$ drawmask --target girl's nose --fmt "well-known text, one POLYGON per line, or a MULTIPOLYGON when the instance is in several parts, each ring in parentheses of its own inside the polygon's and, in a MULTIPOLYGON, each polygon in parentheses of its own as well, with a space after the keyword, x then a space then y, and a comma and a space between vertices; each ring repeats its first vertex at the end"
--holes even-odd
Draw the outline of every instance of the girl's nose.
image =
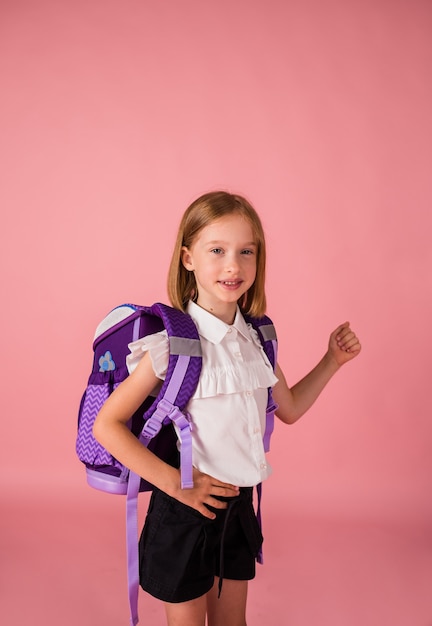
POLYGON ((225 267, 226 271, 233 273, 237 272, 239 268, 239 263, 237 258, 235 255, 231 255, 226 257, 226 262, 225 267))

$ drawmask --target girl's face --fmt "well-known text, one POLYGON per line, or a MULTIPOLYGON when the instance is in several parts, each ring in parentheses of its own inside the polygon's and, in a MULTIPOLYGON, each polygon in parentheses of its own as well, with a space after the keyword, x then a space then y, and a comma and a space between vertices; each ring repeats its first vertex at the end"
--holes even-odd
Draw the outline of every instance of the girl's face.
POLYGON ((251 225, 247 220, 238 215, 231 215, 216 220, 201 230, 190 248, 184 247, 182 251, 182 261, 186 269, 194 272, 198 290, 197 304, 214 314, 227 323, 231 324, 234 319, 238 301, 254 283, 256 272, 257 248, 251 225))

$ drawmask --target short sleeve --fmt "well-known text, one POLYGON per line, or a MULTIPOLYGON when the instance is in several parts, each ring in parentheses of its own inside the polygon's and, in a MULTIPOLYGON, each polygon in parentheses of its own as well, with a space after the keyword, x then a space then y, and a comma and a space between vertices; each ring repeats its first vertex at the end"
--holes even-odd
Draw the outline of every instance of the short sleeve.
POLYGON ((141 338, 136 341, 129 344, 130 354, 126 356, 126 363, 129 373, 132 373, 145 353, 149 352, 153 367, 154 372, 157 378, 164 380, 166 375, 169 358, 169 344, 167 332, 166 330, 141 338))

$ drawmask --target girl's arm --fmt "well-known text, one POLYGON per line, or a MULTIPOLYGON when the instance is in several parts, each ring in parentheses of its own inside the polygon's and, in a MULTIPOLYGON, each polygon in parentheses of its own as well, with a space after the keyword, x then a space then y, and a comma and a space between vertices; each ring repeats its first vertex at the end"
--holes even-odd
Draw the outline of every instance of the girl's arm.
POLYGON ((276 414, 284 423, 291 424, 298 420, 313 404, 329 381, 342 365, 356 357, 362 349, 358 339, 349 326, 349 321, 341 325, 330 335, 328 351, 313 370, 291 388, 288 386, 281 368, 277 365, 275 373, 279 380, 273 390, 273 397, 278 406, 276 414))
POLYGON ((198 510, 205 516, 212 519, 216 516, 204 504, 209 504, 216 508, 226 508, 226 503, 214 498, 213 495, 228 496, 238 495, 238 488, 227 484, 194 470, 194 488, 181 490, 180 472, 163 461, 145 447, 130 430, 127 425, 131 417, 160 381, 154 373, 149 353, 146 353, 132 373, 117 387, 104 404, 95 421, 93 431, 95 438, 117 459, 124 465, 159 489, 182 502, 198 510))

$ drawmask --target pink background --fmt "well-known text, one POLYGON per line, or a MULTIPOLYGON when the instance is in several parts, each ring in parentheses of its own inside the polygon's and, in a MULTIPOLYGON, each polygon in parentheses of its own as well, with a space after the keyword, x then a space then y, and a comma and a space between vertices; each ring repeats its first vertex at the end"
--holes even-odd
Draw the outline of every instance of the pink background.
MULTIPOLYGON (((74 451, 77 409, 91 364, 91 340, 98 321, 110 308, 126 300, 145 304, 166 299, 165 280, 171 250, 181 213, 198 194, 219 187, 247 195, 262 216, 269 245, 268 289, 269 311, 279 329, 280 361, 291 383, 306 373, 324 353, 329 332, 348 318, 363 342, 362 357, 345 367, 302 421, 293 427, 277 427, 271 454, 274 475, 265 487, 266 564, 254 584, 248 624, 304 626, 431 626, 432 608, 429 592, 432 571, 431 424, 430 375, 431 321, 432 5, 426 1, 265 0, 165 1, 4 0, 0 5, 0 170, 2 306, 1 539, 0 605, 9 626, 69 624, 116 626, 127 621, 123 543, 123 501, 89 490, 74 451)), ((161 609, 142 597, 142 612, 155 608, 149 624, 163 624, 161 609)))

